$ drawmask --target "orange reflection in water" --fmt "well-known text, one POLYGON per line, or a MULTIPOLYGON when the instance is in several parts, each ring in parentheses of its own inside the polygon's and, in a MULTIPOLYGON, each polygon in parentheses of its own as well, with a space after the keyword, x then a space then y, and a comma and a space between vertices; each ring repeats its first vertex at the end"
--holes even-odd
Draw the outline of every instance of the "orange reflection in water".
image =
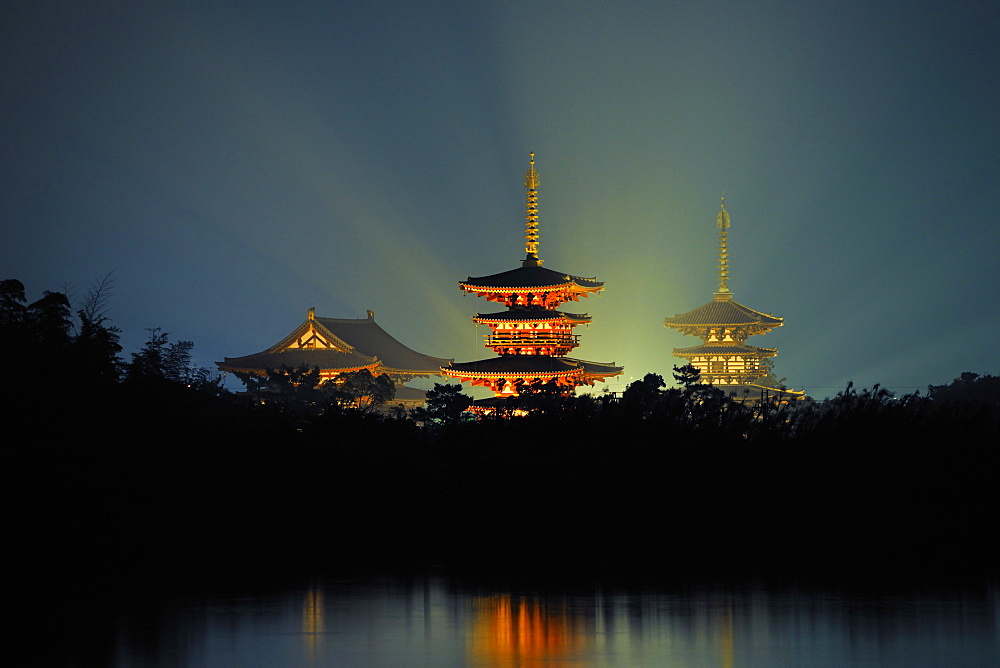
POLYGON ((311 660, 315 660, 324 628, 324 599, 322 589, 315 587, 311 587, 306 593, 303 605, 302 624, 302 630, 305 646, 305 656, 311 660))
POLYGON ((735 652, 734 651, 733 628, 733 617, 731 607, 727 606, 720 614, 720 628, 719 633, 722 652, 722 668, 733 668, 735 652))
POLYGON ((553 610, 537 600, 526 597, 513 598, 508 594, 477 599, 475 605, 469 647, 473 662, 478 665, 503 666, 516 666, 526 662, 545 661, 547 665, 570 665, 577 661, 590 642, 585 619, 571 616, 565 609, 553 610))

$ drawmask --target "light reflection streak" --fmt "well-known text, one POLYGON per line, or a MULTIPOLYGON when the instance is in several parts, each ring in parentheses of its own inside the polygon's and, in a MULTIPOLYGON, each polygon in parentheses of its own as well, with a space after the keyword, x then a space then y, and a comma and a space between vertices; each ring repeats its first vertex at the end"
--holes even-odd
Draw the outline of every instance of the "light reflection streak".
POLYGON ((324 630, 324 597, 322 588, 312 586, 306 591, 303 604, 302 623, 302 634, 305 647, 305 656, 311 661, 315 661, 322 642, 324 630))
POLYGON ((570 665, 578 663, 590 644, 592 632, 586 619, 572 614, 564 607, 553 609, 535 599, 527 597, 513 597, 509 593, 476 599, 471 624, 469 654, 473 665, 516 666, 528 662, 543 662, 547 665, 570 665))

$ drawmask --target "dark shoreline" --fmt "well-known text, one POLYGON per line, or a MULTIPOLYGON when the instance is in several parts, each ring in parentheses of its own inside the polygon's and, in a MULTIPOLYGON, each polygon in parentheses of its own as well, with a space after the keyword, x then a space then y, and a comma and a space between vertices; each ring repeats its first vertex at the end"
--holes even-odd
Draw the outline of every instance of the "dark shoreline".
POLYGON ((46 570, 69 592, 82 581, 122 586, 152 569, 185 582, 273 572, 312 573, 345 568, 409 569, 437 565, 461 571, 550 572, 555 576, 602 577, 612 573, 647 579, 665 571, 690 573, 693 578, 786 575, 852 580, 877 571, 906 579, 995 575, 1000 552, 991 539, 1000 524, 996 414, 987 408, 934 410, 918 420, 889 408, 874 416, 857 407, 808 432, 785 438, 766 433, 748 440, 745 432, 686 424, 673 419, 555 413, 421 430, 412 421, 346 413, 308 418, 246 408, 224 397, 195 396, 178 388, 161 388, 160 394, 130 394, 120 387, 76 402, 76 412, 7 446, 12 495, 26 506, 12 522, 18 561, 27 571, 46 570))

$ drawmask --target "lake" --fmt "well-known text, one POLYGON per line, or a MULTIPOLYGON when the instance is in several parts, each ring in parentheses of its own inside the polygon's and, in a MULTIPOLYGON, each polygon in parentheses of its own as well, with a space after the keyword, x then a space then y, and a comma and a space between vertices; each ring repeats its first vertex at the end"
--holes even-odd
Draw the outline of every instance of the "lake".
POLYGON ((434 573, 409 577, 377 576, 327 577, 303 583, 259 589, 251 585, 224 593, 144 597, 139 590, 116 605, 101 629, 87 632, 108 634, 100 643, 90 637, 71 662, 114 666, 721 666, 964 666, 1000 666, 1000 590, 995 582, 949 586, 843 588, 831 586, 750 583, 717 585, 652 586, 487 584, 434 573))

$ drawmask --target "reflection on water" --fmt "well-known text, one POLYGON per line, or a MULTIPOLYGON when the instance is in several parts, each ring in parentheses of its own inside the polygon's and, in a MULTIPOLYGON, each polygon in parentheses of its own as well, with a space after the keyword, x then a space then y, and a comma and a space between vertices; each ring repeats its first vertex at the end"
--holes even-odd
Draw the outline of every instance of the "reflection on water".
POLYGON ((305 656, 312 662, 316 660, 317 650, 324 632, 323 601, 322 588, 313 586, 306 590, 302 616, 302 630, 305 647, 305 656))
POLYGON ((592 635, 587 619, 578 614, 574 615, 565 605, 547 606, 538 599, 524 596, 513 597, 509 594, 475 598, 472 606, 470 655, 476 665, 517 666, 524 662, 553 662, 582 656, 586 654, 592 635))
MULTIPOLYGON (((413 666, 779 666, 1000 666, 1000 601, 996 585, 947 590, 857 594, 825 590, 736 587, 677 590, 614 590, 532 591, 456 584, 443 578, 376 578, 315 583, 279 593, 180 600, 151 611, 124 610, 118 623, 113 655, 100 662, 108 665, 281 666, 370 665, 413 666)), ((95 657, 78 657, 83 663, 95 657)))

